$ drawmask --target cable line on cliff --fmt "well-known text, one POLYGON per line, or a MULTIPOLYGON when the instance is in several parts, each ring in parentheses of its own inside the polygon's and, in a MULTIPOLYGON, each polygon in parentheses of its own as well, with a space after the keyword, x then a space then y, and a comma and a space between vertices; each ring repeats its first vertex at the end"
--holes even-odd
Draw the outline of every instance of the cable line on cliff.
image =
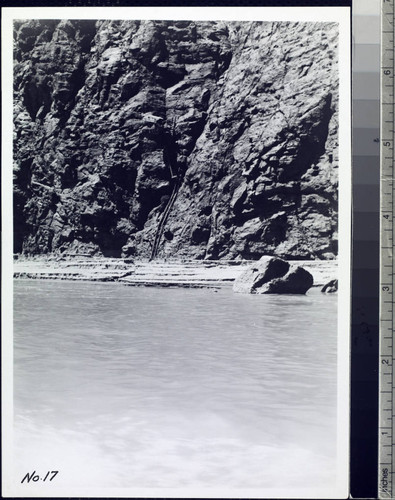
POLYGON ((177 158, 178 152, 178 145, 176 139, 175 140, 176 134, 175 130, 176 124, 174 118, 171 127, 165 134, 164 159, 170 169, 171 181, 175 181, 173 187, 172 192, 161 217, 156 231, 151 253, 150 260, 152 260, 156 257, 165 226, 172 208, 176 199, 185 169, 183 165, 179 163, 177 158))
POLYGON ((181 182, 181 177, 179 174, 174 185, 172 193, 170 198, 166 205, 165 209, 161 217, 155 236, 154 242, 152 248, 150 259, 151 261, 155 258, 157 254, 164 229, 166 223, 171 210, 176 199, 181 182))

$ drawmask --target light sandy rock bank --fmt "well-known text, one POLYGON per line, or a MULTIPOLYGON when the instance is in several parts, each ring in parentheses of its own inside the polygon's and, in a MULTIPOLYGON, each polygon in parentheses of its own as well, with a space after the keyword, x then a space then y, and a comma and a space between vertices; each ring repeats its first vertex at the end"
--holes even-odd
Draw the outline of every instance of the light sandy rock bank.
MULTIPOLYGON (((185 260, 159 261, 134 261, 127 259, 79 257, 70 258, 51 256, 30 258, 20 257, 14 261, 14 278, 71 280, 82 281, 110 281, 133 286, 167 286, 190 287, 215 287, 232 286, 234 281, 252 265, 252 261, 189 261, 185 260)), ((321 286, 337 276, 337 261, 298 261, 297 264, 303 267, 313 275, 315 286, 321 286)))

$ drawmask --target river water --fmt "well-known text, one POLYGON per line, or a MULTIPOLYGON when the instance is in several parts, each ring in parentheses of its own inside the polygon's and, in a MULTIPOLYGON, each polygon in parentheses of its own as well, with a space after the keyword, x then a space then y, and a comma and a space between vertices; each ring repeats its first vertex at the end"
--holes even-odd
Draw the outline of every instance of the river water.
MULTIPOLYGON (((335 479, 336 453, 336 389, 337 299, 313 289, 305 296, 246 296, 232 293, 230 288, 218 290, 137 288, 108 283, 17 280, 14 286, 14 425, 16 481, 20 481, 27 472, 60 471, 54 481, 67 492, 69 486, 87 488, 92 486, 128 488, 192 488, 231 488, 240 493, 247 488, 276 488, 278 484, 295 492, 306 486, 328 488, 335 479)), ((25 482, 26 490, 39 487, 25 482)))

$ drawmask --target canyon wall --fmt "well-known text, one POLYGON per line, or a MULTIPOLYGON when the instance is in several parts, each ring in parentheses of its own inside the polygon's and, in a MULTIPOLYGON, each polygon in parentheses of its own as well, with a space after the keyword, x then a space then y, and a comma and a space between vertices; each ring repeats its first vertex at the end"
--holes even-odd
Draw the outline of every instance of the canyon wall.
POLYGON ((53 253, 145 257, 208 259, 258 259, 264 254, 296 259, 332 259, 337 255, 338 123, 338 26, 334 23, 244 22, 30 20, 15 22, 14 69, 14 207, 15 251, 27 254, 53 253))

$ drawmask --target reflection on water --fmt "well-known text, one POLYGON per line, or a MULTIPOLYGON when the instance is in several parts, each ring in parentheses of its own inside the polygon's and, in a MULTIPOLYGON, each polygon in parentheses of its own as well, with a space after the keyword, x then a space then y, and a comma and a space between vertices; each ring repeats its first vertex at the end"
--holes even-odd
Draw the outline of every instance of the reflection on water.
POLYGON ((59 470, 58 484, 140 487, 272 487, 281 471, 288 471, 281 479, 284 486, 295 488, 316 482, 322 487, 334 480, 336 432, 336 299, 312 289, 306 296, 243 296, 226 289, 220 291, 123 287, 118 284, 81 283, 40 281, 15 281, 14 328, 15 360, 14 381, 16 460, 16 476, 31 470, 59 470))

